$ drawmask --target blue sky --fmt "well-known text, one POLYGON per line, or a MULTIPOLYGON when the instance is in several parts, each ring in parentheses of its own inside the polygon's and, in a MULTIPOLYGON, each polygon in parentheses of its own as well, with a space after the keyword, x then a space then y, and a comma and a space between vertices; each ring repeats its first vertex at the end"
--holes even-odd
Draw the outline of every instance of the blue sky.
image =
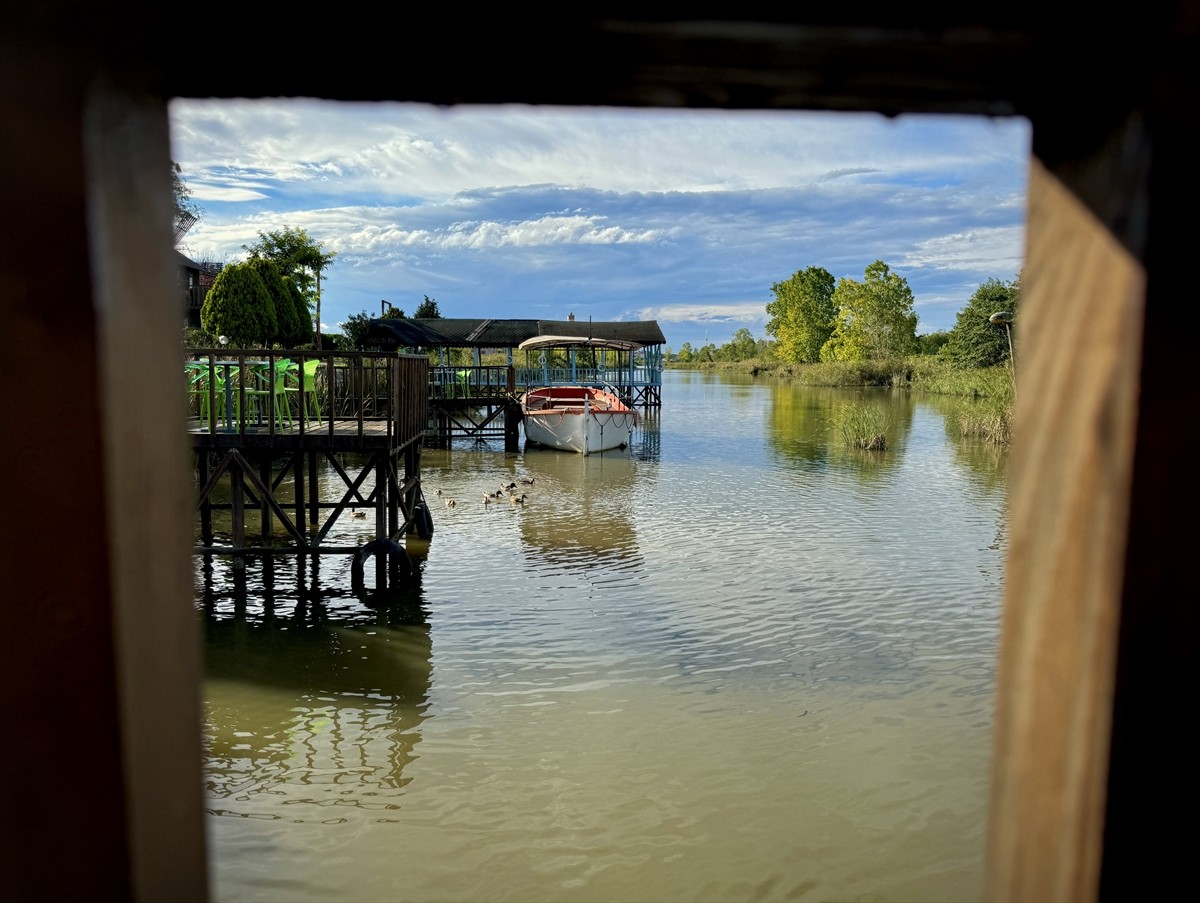
POLYGON ((322 321, 327 332, 354 313, 378 315, 383 299, 411 314, 426 296, 436 300, 443 316, 596 320, 658 320, 670 346, 724 344, 740 327, 763 339, 773 285, 812 265, 860 282, 872 261, 883 260, 914 291, 919 333, 950 329, 976 289, 988 279, 1014 280, 1022 267, 1030 128, 1025 119, 800 112, 679 111, 505 106, 440 108, 413 104, 359 104, 292 100, 174 100, 170 108, 172 154, 203 213, 179 248, 196 259, 234 262, 262 232, 299 227, 337 256, 322 280, 322 321))

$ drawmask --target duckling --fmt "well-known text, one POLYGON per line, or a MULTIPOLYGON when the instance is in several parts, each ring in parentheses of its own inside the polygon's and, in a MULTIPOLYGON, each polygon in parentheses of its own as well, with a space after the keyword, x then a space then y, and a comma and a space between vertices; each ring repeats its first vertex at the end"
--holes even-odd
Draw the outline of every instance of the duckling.
POLYGON ((355 508, 351 508, 351 517, 355 519, 365 519, 367 515, 366 512, 358 512, 355 508))

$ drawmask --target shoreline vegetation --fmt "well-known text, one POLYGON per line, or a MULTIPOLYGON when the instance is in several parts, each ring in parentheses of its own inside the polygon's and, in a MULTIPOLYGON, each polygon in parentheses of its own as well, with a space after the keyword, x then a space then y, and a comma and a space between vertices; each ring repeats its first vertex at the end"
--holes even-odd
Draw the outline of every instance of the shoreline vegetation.
MULTIPOLYGON (((1010 446, 1012 439, 1013 405, 1015 397, 1014 374, 1007 363, 983 368, 961 369, 930 355, 913 355, 899 359, 805 364, 763 360, 670 362, 666 366, 670 369, 744 372, 755 378, 778 379, 808 386, 842 388, 893 388, 954 397, 961 401, 947 425, 963 438, 973 438, 998 446, 1010 446)), ((885 423, 872 421, 865 408, 847 411, 846 421, 839 426, 846 444, 865 449, 882 449, 887 447, 885 423)))

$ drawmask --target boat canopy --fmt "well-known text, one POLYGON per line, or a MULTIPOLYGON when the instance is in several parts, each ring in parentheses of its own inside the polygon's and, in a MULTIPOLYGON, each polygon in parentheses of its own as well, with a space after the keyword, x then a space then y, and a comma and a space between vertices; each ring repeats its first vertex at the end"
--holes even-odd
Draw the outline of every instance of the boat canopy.
POLYGON ((556 347, 583 346, 597 348, 603 348, 629 352, 644 347, 642 343, 636 341, 610 338, 600 338, 585 336, 541 335, 529 338, 519 343, 518 348, 526 350, 556 347))

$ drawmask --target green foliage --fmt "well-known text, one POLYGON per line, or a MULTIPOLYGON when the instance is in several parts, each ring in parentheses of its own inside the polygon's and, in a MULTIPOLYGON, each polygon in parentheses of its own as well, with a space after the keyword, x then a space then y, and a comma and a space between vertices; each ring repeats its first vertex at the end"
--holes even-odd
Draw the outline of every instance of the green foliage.
POLYGON ((182 338, 184 347, 191 349, 210 346, 211 341, 210 337, 201 329, 193 326, 186 326, 183 330, 183 334, 182 338))
POLYGON ((867 266, 863 284, 847 278, 840 279, 833 293, 833 301, 838 309, 832 334, 821 350, 820 359, 826 361, 877 360, 912 354, 917 347, 916 332, 918 317, 914 310, 914 297, 905 279, 890 271, 887 265, 878 260, 867 266))
MULTIPOLYGON (((992 278, 980 285, 965 307, 957 314, 956 323, 939 355, 954 366, 964 369, 990 367, 1010 360, 1009 333, 1004 326, 991 323, 989 319, 993 313, 1003 312, 1016 317, 1020 296, 1020 278, 1008 283, 992 278)), ((1015 325, 1011 334, 1015 345, 1015 325)))
POLYGON ((935 355, 947 344, 950 335, 949 331, 940 331, 917 336, 917 344, 916 353, 922 355, 935 355))
MULTIPOLYGON (((364 350, 365 340, 372 318, 365 310, 357 314, 349 315, 341 325, 342 329, 343 340, 338 346, 343 350, 364 350)), ((403 311, 399 315, 403 317, 403 311)))
POLYGON ((675 360, 680 363, 688 363, 694 360, 695 356, 695 352, 690 342, 685 341, 680 347, 675 360))
POLYGON ((741 361, 750 359, 756 356, 757 344, 749 329, 740 327, 734 334, 730 342, 720 348, 719 357, 724 360, 741 361))
POLYGON ((271 341, 284 347, 297 347, 300 343, 301 329, 292 295, 273 261, 262 257, 251 257, 244 263, 257 272, 271 297, 275 322, 275 326, 271 333, 271 341))
POLYGON ((407 317, 404 310, 389 304, 381 315, 381 319, 403 319, 407 317))
POLYGON ((291 305, 295 312, 296 331, 294 335, 295 342, 286 343, 291 347, 298 348, 312 345, 314 340, 314 334, 312 314, 302 293, 291 278, 283 277, 282 282, 291 305))
POLYGON ((1011 398, 986 396, 975 399, 964 399, 947 419, 947 427, 954 433, 962 437, 981 439, 994 445, 1010 445, 1013 438, 1013 406, 1011 398))
POLYGON ((887 435, 890 425, 886 412, 877 405, 860 402, 849 402, 835 407, 831 427, 840 437, 843 445, 850 448, 875 451, 887 450, 888 444, 887 435))
POLYGON ((425 295, 424 299, 414 312, 413 318, 442 318, 436 301, 425 295))
POLYGON ((256 269, 245 262, 225 267, 216 278, 206 297, 201 310, 201 323, 206 333, 215 339, 224 334, 233 347, 245 347, 268 344, 276 329, 276 323, 273 300, 256 269))
POLYGON ((282 277, 291 279, 310 306, 315 302, 319 278, 337 256, 335 252, 323 252, 321 244, 310 237, 305 229, 286 226, 282 229, 271 232, 259 232, 260 242, 242 247, 253 257, 262 257, 272 260, 277 266, 282 277))
POLYGON ((786 281, 774 284, 771 289, 777 299, 768 303, 766 309, 770 317, 765 331, 776 339, 775 355, 781 360, 808 363, 819 361, 821 349, 833 332, 837 310, 833 297, 835 286, 834 277, 822 268, 810 266, 805 270, 797 272, 786 281))

